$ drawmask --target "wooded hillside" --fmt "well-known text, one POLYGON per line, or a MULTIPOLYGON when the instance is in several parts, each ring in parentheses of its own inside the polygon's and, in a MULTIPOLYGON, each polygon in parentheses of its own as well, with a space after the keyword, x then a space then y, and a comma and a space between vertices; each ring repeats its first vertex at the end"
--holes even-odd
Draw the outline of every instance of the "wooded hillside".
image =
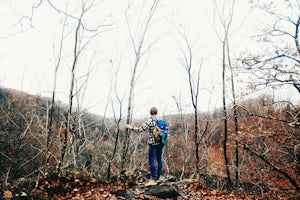
MULTIPOLYGON (((268 195, 273 197, 279 194, 296 198, 296 194, 299 190, 300 171, 299 150, 299 109, 286 102, 274 102, 270 96, 262 96, 256 99, 252 99, 239 103, 238 110, 239 120, 239 131, 237 135, 233 133, 233 121, 229 120, 227 147, 228 163, 231 181, 235 183, 230 185, 227 178, 223 152, 224 132, 222 128, 221 111, 217 110, 212 113, 200 113, 199 123, 201 127, 199 152, 200 160, 200 176, 196 173, 195 147, 194 134, 192 130, 193 115, 188 114, 182 115, 163 116, 169 122, 171 135, 164 153, 164 162, 163 177, 174 176, 177 180, 194 179, 199 180, 200 185, 221 190, 239 188, 258 196, 268 195), (238 142, 239 152, 238 181, 235 176, 236 166, 235 146, 238 142)), ((121 167, 122 143, 124 139, 124 126, 122 122, 117 129, 114 119, 106 119, 84 112, 74 114, 73 129, 68 134, 68 143, 64 160, 60 159, 63 145, 66 118, 65 117, 66 107, 62 104, 55 107, 53 122, 51 129, 46 129, 49 124, 48 112, 49 99, 44 98, 9 89, 1 88, 0 92, 1 102, 0 106, 1 116, 0 120, 1 162, 0 166, 2 195, 7 191, 13 191, 14 195, 33 190, 41 190, 38 177, 42 177, 50 182, 57 180, 56 175, 65 176, 71 183, 75 181, 75 175, 88 182, 92 180, 111 183, 120 181, 121 167), (26 180, 37 180, 26 186, 17 185, 26 180), (60 162, 63 163, 60 172, 58 168, 60 162), (47 140, 49 136, 49 146, 47 152, 47 140)), ((141 134, 131 133, 130 138, 129 152, 125 168, 128 182, 131 178, 128 174, 133 174, 137 170, 148 170, 147 161, 147 134, 141 134)), ((47 190, 48 195, 54 195, 55 191, 47 190)), ((233 115, 229 111, 228 119, 233 115)), ((69 186, 64 186, 67 193, 69 186)), ((142 121, 136 120, 138 126, 142 121)))
POLYGON ((225 0, 204 1, 194 0, 130 0, 121 2, 117 0, 48 0, 16 1, 6 0, 1 5, 0 54, 1 75, 0 84, 0 173, 1 198, 9 199, 22 197, 30 199, 144 199, 170 198, 185 199, 299 199, 300 187, 300 58, 300 0, 251 0, 247 1, 225 0), (158 185, 146 187, 144 183, 149 179, 147 132, 136 134, 132 126, 138 127, 143 124, 151 106, 157 107, 159 117, 163 117, 169 125, 170 135, 163 154, 163 176, 158 185))

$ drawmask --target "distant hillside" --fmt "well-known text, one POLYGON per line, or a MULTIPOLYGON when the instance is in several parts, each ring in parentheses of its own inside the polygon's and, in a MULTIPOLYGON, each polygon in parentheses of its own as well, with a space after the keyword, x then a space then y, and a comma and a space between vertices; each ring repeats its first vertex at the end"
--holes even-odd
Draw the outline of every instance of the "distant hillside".
MULTIPOLYGON (((32 109, 32 107, 39 107, 44 110, 46 111, 49 106, 51 102, 51 98, 50 97, 46 97, 35 95, 30 94, 25 92, 9 88, 6 88, 0 87, 0 100, 1 100, 3 104, 8 104, 8 105, 13 102, 15 106, 20 106, 23 108, 32 109)), ((91 113, 86 113, 85 111, 85 115, 88 115, 89 120, 95 121, 99 120, 102 120, 102 117, 98 115, 91 113)), ((56 99, 55 102, 56 107, 62 112, 62 111, 67 109, 67 105, 63 104, 61 101, 56 99)))
MULTIPOLYGON (((64 136, 63 130, 65 129, 66 121, 66 106, 59 102, 55 103, 52 127, 49 127, 49 112, 50 99, 44 97, 28 94, 24 92, 6 88, 0 88, 0 160, 1 158, 0 170, 1 174, 6 174, 9 172, 9 179, 16 179, 34 171, 37 168, 41 169, 45 168, 46 160, 48 159, 51 164, 49 169, 55 169, 60 158, 60 153, 64 136), (49 144, 51 156, 47 158, 47 144, 49 144)), ((89 142, 89 147, 84 146, 84 151, 77 153, 85 157, 89 157, 89 148, 94 149, 92 145, 96 137, 104 137, 108 138, 104 124, 111 124, 103 119, 97 115, 84 112, 74 112, 73 119, 76 130, 74 131, 85 130, 81 134, 83 138, 81 142, 88 144, 89 142), (98 134, 97 136, 92 134, 98 134)), ((68 141, 72 142, 73 135, 68 134, 68 141)), ((5 181, 5 176, 0 178, 5 181)), ((83 160, 83 166, 85 161, 83 160)))

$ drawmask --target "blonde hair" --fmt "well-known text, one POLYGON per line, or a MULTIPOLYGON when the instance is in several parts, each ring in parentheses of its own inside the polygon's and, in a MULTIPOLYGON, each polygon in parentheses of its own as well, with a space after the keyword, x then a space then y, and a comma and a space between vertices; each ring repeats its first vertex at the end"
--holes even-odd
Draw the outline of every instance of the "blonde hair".
POLYGON ((150 110, 150 114, 152 115, 156 115, 157 113, 157 108, 156 107, 152 107, 150 110))

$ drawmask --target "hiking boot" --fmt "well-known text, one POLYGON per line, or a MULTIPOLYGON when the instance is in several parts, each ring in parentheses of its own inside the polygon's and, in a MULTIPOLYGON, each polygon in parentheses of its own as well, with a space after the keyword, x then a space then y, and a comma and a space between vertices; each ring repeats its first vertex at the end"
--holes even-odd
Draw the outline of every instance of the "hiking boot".
POLYGON ((162 181, 161 179, 156 179, 156 183, 159 185, 162 181))
POLYGON ((146 188, 148 186, 158 185, 157 184, 155 180, 151 180, 145 184, 146 188))

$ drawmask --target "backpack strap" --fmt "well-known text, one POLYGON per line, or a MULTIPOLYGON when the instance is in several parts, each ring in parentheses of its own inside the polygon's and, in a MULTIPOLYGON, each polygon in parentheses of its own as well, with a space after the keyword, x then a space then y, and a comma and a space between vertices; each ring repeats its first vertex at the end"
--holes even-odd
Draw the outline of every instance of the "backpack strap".
POLYGON ((150 127, 150 133, 152 133, 156 139, 157 137, 158 139, 158 132, 156 124, 157 118, 158 120, 157 116, 151 116, 152 121, 152 125, 154 125, 150 127))
POLYGON ((150 126, 150 128, 152 131, 155 126, 156 126, 156 122, 158 118, 156 116, 152 116, 150 117, 151 119, 151 125, 153 126, 150 126))

